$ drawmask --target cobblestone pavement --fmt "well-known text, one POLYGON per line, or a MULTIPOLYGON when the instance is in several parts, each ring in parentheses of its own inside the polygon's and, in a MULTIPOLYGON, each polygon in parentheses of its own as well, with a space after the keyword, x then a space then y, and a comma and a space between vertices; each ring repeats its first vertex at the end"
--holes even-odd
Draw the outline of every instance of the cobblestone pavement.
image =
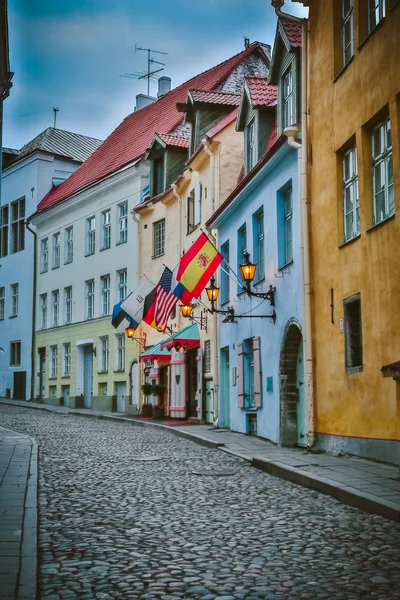
POLYGON ((327 497, 255 470, 246 462, 213 449, 205 448, 166 432, 124 424, 0 405, 0 423, 13 430, 33 436, 39 444, 40 494, 40 564, 41 597, 50 600, 77 598, 159 599, 170 600, 179 598, 228 600, 257 598, 278 599, 381 599, 400 598, 400 526, 381 517, 363 513, 327 497), (210 469, 226 476, 210 476, 210 469))

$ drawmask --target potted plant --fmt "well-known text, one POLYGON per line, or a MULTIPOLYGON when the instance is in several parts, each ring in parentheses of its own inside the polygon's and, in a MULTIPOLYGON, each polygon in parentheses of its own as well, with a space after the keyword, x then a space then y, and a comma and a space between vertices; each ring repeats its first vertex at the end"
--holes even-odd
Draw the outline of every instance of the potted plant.
POLYGON ((160 419, 164 417, 164 409, 163 398, 166 388, 165 384, 155 384, 152 388, 152 392, 158 399, 158 404, 153 407, 153 418, 160 419))
POLYGON ((150 383, 146 383, 141 386, 142 391, 145 396, 145 402, 142 407, 142 415, 145 417, 152 417, 153 415, 153 408, 152 404, 148 402, 148 398, 153 392, 153 387, 150 383))

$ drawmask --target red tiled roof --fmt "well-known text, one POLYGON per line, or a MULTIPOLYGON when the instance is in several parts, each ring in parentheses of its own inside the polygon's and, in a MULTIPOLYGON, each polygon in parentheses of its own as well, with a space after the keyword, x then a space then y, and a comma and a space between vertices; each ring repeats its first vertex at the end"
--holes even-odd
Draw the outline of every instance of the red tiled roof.
POLYGON ((190 141, 189 138, 185 138, 185 137, 168 134, 158 134, 161 139, 169 146, 172 146, 185 148, 189 148, 190 141))
POLYGON ((188 89, 202 89, 210 91, 218 87, 241 62, 261 47, 258 43, 254 41, 248 48, 220 64, 194 77, 161 97, 153 103, 127 116, 123 121, 88 159, 60 186, 51 190, 38 205, 37 212, 40 212, 97 182, 144 155, 156 131, 160 133, 171 133, 182 120, 182 116, 176 109, 177 103, 186 101, 188 89))
POLYGON ((228 92, 209 91, 190 89, 189 92, 195 102, 200 102, 214 104, 227 105, 238 106, 240 102, 240 94, 226 93, 228 92))
POLYGON ((293 22, 285 19, 279 19, 284 29, 290 44, 294 48, 302 46, 302 24, 293 22))
POLYGON ((252 106, 272 106, 276 104, 277 100, 277 86, 275 85, 268 84, 267 78, 254 76, 246 76, 245 79, 247 83, 251 98, 251 102, 252 106))

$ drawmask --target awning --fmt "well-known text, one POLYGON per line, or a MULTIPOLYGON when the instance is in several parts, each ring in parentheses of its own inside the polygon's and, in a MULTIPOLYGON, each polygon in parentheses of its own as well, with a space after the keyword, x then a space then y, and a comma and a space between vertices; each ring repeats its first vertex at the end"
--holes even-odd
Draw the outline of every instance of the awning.
POLYGON ((183 349, 200 348, 200 338, 197 324, 194 323, 173 335, 166 340, 161 343, 161 348, 164 349, 170 350, 173 348, 177 350, 183 349))
POLYGON ((147 350, 138 357, 141 362, 152 361, 156 360, 161 361, 169 362, 171 358, 171 353, 166 349, 161 349, 161 341, 147 350))
POLYGON ((392 377, 393 379, 400 380, 400 361, 396 361, 396 362, 386 365, 381 368, 381 371, 384 377, 392 377))

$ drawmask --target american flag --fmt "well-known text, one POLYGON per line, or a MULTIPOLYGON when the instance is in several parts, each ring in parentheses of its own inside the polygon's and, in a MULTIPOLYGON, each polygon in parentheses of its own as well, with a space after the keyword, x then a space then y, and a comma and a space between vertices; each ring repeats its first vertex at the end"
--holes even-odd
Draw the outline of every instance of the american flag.
POLYGON ((175 295, 171 293, 172 278, 173 272, 166 266, 161 277, 161 278, 156 287, 156 301, 154 318, 157 328, 164 330, 167 325, 168 319, 172 311, 179 299, 175 295))

